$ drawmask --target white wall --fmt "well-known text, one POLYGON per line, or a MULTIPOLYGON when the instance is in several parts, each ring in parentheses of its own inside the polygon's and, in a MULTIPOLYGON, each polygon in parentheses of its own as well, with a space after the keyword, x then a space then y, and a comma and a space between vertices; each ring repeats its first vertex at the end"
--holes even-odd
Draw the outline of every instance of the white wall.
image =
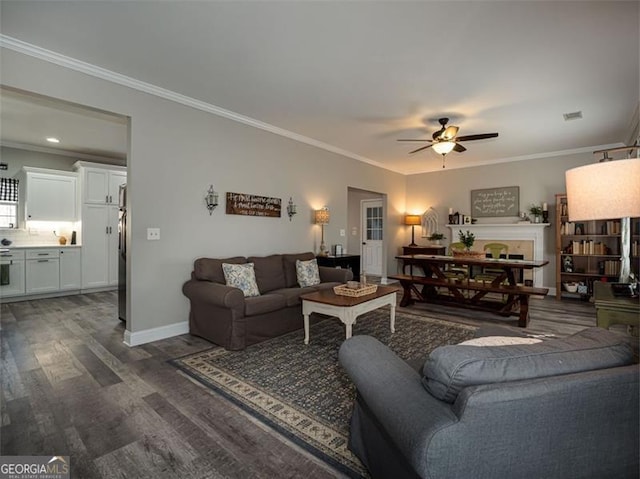
MULTIPOLYGON (((2 81, 5 85, 128 116, 131 120, 130 151, 128 157, 128 192, 130 204, 129 270, 130 302, 128 329, 134 333, 187 321, 188 302, 181 292, 182 285, 189 277, 194 259, 203 256, 217 257, 307 251, 318 247, 320 230, 312 225, 311 211, 327 204, 332 212, 331 224, 325 230, 325 241, 329 245, 340 241, 339 229, 347 229, 347 187, 384 192, 389 196, 389 217, 398 218, 404 211, 406 177, 166 100, 3 48, 1 53, 2 81), (282 198, 284 203, 292 196, 299 212, 290 223, 285 213, 281 218, 263 218, 226 215, 224 211, 225 192, 241 192, 282 198), (221 204, 211 217, 204 204, 204 196, 210 184, 221 194, 221 204), (162 240, 151 242, 146 240, 147 227, 160 227, 162 240)), ((392 263, 397 246, 390 246, 391 255, 386 262, 392 263)), ((402 241, 399 236, 391 234, 391 241, 402 241)))
MULTIPOLYGON (((528 208, 532 203, 541 204, 547 201, 550 213, 549 221, 552 225, 545 230, 545 259, 549 260, 544 276, 544 287, 555 287, 555 193, 565 193, 565 170, 595 162, 593 156, 590 152, 574 155, 498 164, 473 168, 444 170, 427 174, 411 175, 407 177, 407 211, 423 211, 432 206, 438 211, 440 228, 448 238, 445 244, 451 243, 450 230, 444 226, 448 220, 448 211, 450 207, 462 214, 470 214, 470 190, 475 189, 509 186, 519 186, 520 194, 520 210, 528 212, 528 208)), ((477 223, 498 223, 515 222, 518 218, 479 218, 477 223)), ((410 230, 405 240, 408 244, 410 237, 410 230)))

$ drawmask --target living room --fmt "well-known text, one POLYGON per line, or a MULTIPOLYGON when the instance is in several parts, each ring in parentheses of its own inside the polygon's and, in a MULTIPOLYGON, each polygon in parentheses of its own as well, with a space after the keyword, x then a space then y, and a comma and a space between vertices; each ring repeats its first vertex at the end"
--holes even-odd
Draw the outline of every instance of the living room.
MULTIPOLYGON (((460 33, 453 35, 417 34, 418 22, 407 21, 405 43, 422 44, 422 55, 412 54, 409 63, 416 63, 415 81, 397 86, 406 92, 403 102, 385 110, 366 107, 361 112, 361 122, 377 126, 346 146, 332 144, 343 124, 333 120, 329 106, 322 110, 322 98, 314 89, 330 83, 344 103, 350 98, 366 106, 369 98, 357 96, 360 85, 380 83, 376 98, 383 98, 387 89, 395 89, 393 69, 381 66, 378 77, 350 76, 345 67, 352 59, 333 44, 334 69, 315 70, 313 51, 290 58, 291 67, 281 72, 282 77, 265 67, 260 76, 250 75, 245 64, 261 62, 243 48, 231 49, 229 55, 237 55, 237 81, 243 85, 243 95, 217 101, 189 93, 206 91, 208 86, 232 81, 226 75, 203 77, 186 69, 186 54, 174 45, 157 53, 153 47, 157 36, 183 35, 191 27, 163 24, 166 16, 155 17, 151 5, 146 18, 138 12, 143 27, 153 36, 131 45, 138 74, 97 48, 87 57, 82 45, 128 38, 130 24, 117 34, 121 13, 98 1, 93 9, 51 1, 51 5, 30 2, 2 2, 2 86, 129 117, 127 162, 131 236, 126 340, 131 347, 188 333, 189 300, 182 294, 182 284, 189 279, 195 258, 318 251, 321 229, 313 224, 312 212, 326 205, 331 210, 331 223, 323 228, 327 245, 346 244, 360 220, 349 213, 354 190, 376 193, 385 199, 386 245, 382 277, 399 271, 395 257, 410 242, 411 229, 402 223, 405 213, 421 213, 434 206, 440 218, 441 231, 452 241, 444 226, 450 208, 469 214, 471 190, 501 186, 519 186, 521 209, 546 202, 553 212, 556 193, 565 192, 565 170, 595 162, 594 149, 632 144, 637 138, 638 83, 638 6, 633 1, 577 3, 576 20, 572 25, 580 35, 574 45, 580 45, 586 30, 593 37, 596 31, 607 31, 600 42, 602 50, 593 55, 624 57, 623 71, 592 68, 589 57, 574 56, 564 51, 567 70, 550 70, 537 65, 544 64, 544 49, 535 49, 537 56, 507 56, 502 49, 509 37, 496 40, 496 50, 486 54, 494 58, 489 68, 505 63, 501 71, 504 82, 487 95, 483 69, 466 70, 464 49, 475 40, 460 33), (433 153, 408 155, 411 149, 395 141, 400 138, 428 138, 438 128, 436 118, 452 113, 462 135, 498 131, 499 138, 466 143, 467 152, 447 155, 442 169, 442 157, 433 153), (551 98, 526 96, 527 89, 533 89, 532 83, 553 83, 570 75, 571 81, 561 83, 567 96, 584 75, 601 75, 601 84, 595 104, 613 103, 597 118, 577 99, 564 105, 556 91, 551 98), (225 214, 225 196, 227 191, 260 195, 283 199, 283 209, 291 196, 299 212, 291 218, 252 217, 225 214), (278 86, 292 93, 280 114, 284 125, 317 123, 319 139, 294 129, 278 128, 277 115, 266 120, 244 112, 259 111, 262 99, 278 86), (526 103, 533 113, 546 112, 538 123, 522 118, 509 124, 489 123, 490 113, 511 103, 526 103), (501 163, 477 160, 486 149, 524 129, 532 137, 522 148, 500 153, 501 163), (375 160, 375 147, 363 146, 368 138, 386 142, 386 156, 408 162, 407 173, 375 160), (550 130, 561 129, 563 146, 531 149, 532 143, 550 142, 544 134, 550 130), (211 184, 219 194, 220 203, 211 215, 204 204, 206 192, 211 184), (589 122, 589 140, 572 141, 579 121, 589 122), (458 78, 475 77, 481 85, 470 94, 458 78), (315 118, 303 119, 303 105, 315 98, 315 118), (584 120, 564 121, 561 114, 584 109, 584 120), (299 83, 297 69, 313 71, 315 80, 299 83), (147 241, 147 228, 160 228, 160 241, 147 241), (423 97, 417 93, 428 79, 438 78, 423 97), (244 104, 258 105, 257 110, 243 109, 244 104), (137 52, 153 51, 148 57, 137 52)), ((369 29, 349 35, 361 14, 354 5, 322 14, 321 19, 336 17, 336 36, 353 40, 351 54, 372 38, 380 22, 369 29)), ((290 17, 275 23, 274 18, 291 6, 281 4, 268 16, 272 28, 292 28, 292 36, 301 35, 305 13, 294 9, 290 17)), ((545 286, 555 288, 555 233, 550 226, 545 232, 545 286)), ((535 18, 548 18, 549 23, 536 26, 540 42, 559 27, 552 18, 567 18, 567 5, 545 5, 538 8, 561 9, 535 18)), ((529 11, 517 13, 518 22, 504 19, 499 23, 514 37, 523 25, 529 11)), ((253 41, 259 44, 265 33, 246 4, 236 17, 250 18, 258 31, 253 41)), ((441 23, 463 21, 467 28, 473 20, 461 5, 453 9, 462 17, 443 18, 441 23)), ((225 28, 218 24, 219 43, 207 41, 199 48, 224 49, 225 28)), ((405 54, 401 48, 381 49, 390 56, 377 59, 383 64, 405 54)), ((196 55, 197 61, 215 69, 215 60, 196 55)), ((579 95, 585 102, 596 94, 591 89, 579 95)), ((194 18, 195 25, 206 28, 206 20, 194 18)), ((553 42, 545 46, 550 51, 561 47, 553 42)), ((330 37, 331 30, 325 26, 320 31, 330 37)), ((536 9, 530 1, 523 8, 536 9)))

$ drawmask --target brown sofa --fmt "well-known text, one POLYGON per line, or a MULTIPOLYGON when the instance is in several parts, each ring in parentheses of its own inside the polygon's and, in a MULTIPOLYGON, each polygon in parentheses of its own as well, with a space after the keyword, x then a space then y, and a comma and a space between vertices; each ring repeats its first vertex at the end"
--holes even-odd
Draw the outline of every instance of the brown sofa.
POLYGON ((183 293, 189 298, 191 306, 189 318, 190 333, 204 338, 230 350, 240 350, 250 345, 302 328, 303 324, 300 295, 318 290, 332 287, 352 279, 354 274, 349 270, 319 266, 321 285, 302 288, 297 283, 296 260, 306 261, 316 257, 312 252, 296 254, 278 254, 262 257, 235 257, 222 259, 200 258, 195 260, 191 279, 183 285, 183 293), (231 263, 236 264, 253 263, 260 296, 246 298, 240 289, 226 286, 221 263, 231 263))

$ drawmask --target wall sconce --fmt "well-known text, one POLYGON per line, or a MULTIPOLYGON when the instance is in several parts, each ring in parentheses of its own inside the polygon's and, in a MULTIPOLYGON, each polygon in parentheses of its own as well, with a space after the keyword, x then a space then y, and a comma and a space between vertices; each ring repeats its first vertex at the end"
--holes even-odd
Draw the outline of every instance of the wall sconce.
POLYGON ((218 205, 218 193, 214 191, 213 186, 211 184, 205 197, 205 203, 210 215, 212 215, 213 211, 218 205))
POLYGON ((410 215, 406 214, 404 218, 404 224, 412 226, 412 240, 409 246, 417 246, 414 239, 414 229, 416 225, 421 225, 421 216, 419 215, 410 215))
POLYGON ((329 223, 330 217, 330 213, 327 206, 324 206, 323 208, 315 211, 315 224, 321 225, 321 242, 320 247, 319 256, 327 256, 328 254, 324 241, 324 226, 329 223))
POLYGON ((291 218, 296 214, 297 214, 296 208, 297 208, 295 204, 293 202, 291 196, 290 198, 286 210, 289 217, 290 222, 291 220, 291 218))

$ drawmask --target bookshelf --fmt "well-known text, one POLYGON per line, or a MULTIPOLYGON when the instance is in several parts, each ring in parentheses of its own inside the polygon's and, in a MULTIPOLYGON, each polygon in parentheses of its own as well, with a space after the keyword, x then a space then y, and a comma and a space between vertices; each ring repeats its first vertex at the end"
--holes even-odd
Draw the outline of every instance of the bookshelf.
MULTIPOLYGON (((556 299, 560 300, 564 297, 569 297, 586 299, 593 295, 593 281, 603 281, 614 282, 618 280, 620 269, 621 245, 620 220, 614 219, 570 222, 568 218, 568 206, 566 194, 556 194, 556 217, 555 221, 556 231, 556 299), (573 292, 567 291, 566 283, 577 284, 577 290, 573 292)), ((635 217, 631 222, 631 271, 637 274, 640 269, 640 221, 635 217)))

